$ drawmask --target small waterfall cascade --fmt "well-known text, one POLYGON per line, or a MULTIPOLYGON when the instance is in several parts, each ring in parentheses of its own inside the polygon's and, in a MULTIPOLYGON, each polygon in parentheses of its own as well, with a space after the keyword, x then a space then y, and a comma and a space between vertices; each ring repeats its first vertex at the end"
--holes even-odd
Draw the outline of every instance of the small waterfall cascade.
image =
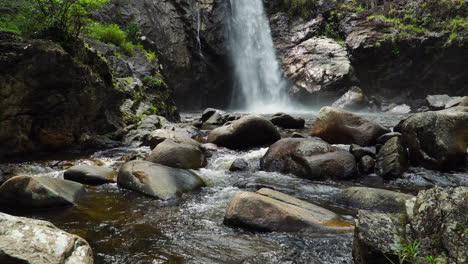
POLYGON ((262 0, 230 0, 231 3, 232 15, 229 22, 229 49, 234 68, 234 90, 231 102, 231 107, 236 110, 256 112, 275 112, 282 111, 286 108, 290 108, 289 99, 287 92, 287 81, 283 78, 278 60, 277 59, 273 42, 269 23, 262 0))

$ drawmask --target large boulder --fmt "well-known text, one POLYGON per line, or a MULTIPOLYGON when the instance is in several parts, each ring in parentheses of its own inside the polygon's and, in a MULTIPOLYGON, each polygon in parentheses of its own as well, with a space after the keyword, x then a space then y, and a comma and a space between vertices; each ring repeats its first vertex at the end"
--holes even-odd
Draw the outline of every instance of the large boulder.
POLYGON ((338 201, 346 206, 356 209, 361 209, 385 212, 396 213, 403 213, 406 208, 405 206, 406 200, 413 198, 414 196, 407 194, 397 192, 388 190, 364 187, 350 187, 342 191, 338 196, 338 201))
POLYGON ((169 139, 167 139, 156 146, 152 151, 150 155, 147 160, 152 162, 175 168, 188 169, 197 169, 202 167, 206 164, 206 160, 205 156, 199 147, 194 146, 189 144, 177 143, 169 139))
POLYGON ((364 94, 361 88, 354 86, 355 87, 351 87, 348 91, 332 104, 332 107, 348 110, 360 110, 366 107, 367 103, 367 98, 364 94))
POLYGON ((213 143, 219 146, 222 146, 233 149, 241 149, 260 146, 269 145, 275 142, 281 138, 278 130, 271 122, 262 116, 254 115, 247 115, 231 123, 215 129, 211 131, 208 137, 208 142, 213 143))
POLYGON ((189 144, 195 147, 200 147, 200 143, 193 139, 191 137, 189 133, 182 131, 176 131, 168 129, 158 129, 154 131, 149 135, 149 136, 145 138, 144 143, 145 145, 150 146, 151 149, 153 149, 159 144, 167 139, 169 139, 177 143, 189 144))
POLYGON ((400 214, 379 213, 366 211, 360 211, 356 219, 355 236, 353 247, 353 255, 355 264, 369 264, 386 263, 388 258, 398 261, 398 256, 403 257, 404 249, 418 244, 416 256, 407 255, 405 259, 414 263, 427 263, 427 257, 439 258, 439 263, 452 263, 457 264, 468 263, 468 238, 465 233, 468 222, 466 215, 468 211, 468 187, 446 188, 437 187, 426 191, 421 191, 415 199, 406 200, 406 211, 400 214))
POLYGON ((64 179, 81 183, 93 185, 96 185, 108 183, 113 183, 116 181, 117 173, 116 171, 110 168, 103 167, 99 166, 81 165, 77 165, 67 169, 64 173, 64 179))
POLYGON ((323 107, 318 114, 312 130, 312 135, 320 137, 329 143, 338 144, 357 144, 363 146, 375 145, 376 139, 382 135, 391 132, 388 128, 364 118, 342 110, 331 107, 323 107))
POLYGON ((395 129, 402 133, 403 144, 409 149, 410 158, 413 164, 418 166, 422 166, 429 169, 444 170, 452 169, 465 166, 465 162, 467 154, 468 140, 468 107, 463 107, 459 106, 444 110, 421 113, 416 114, 402 121, 395 129))
POLYGON ((275 125, 283 128, 292 129, 299 129, 304 128, 305 124, 305 120, 303 118, 295 117, 285 113, 277 113, 272 116, 272 117, 270 121, 275 125))
POLYGON ((409 167, 409 159, 407 151, 403 146, 399 137, 392 137, 387 141, 379 151, 377 157, 377 173, 384 178, 395 178, 400 177, 403 173, 407 171, 409 167))
POLYGON ((75 182, 61 179, 29 176, 16 176, 5 182, 0 188, 0 202, 8 207, 17 208, 17 207, 30 208, 45 208, 66 206, 70 205, 74 205, 79 197, 80 193, 84 191, 83 185, 75 182))
POLYGON ((352 230, 350 223, 342 219, 336 214, 328 210, 273 190, 264 188, 255 193, 249 192, 237 192, 230 202, 226 212, 224 222, 229 225, 247 228, 252 230, 261 231, 270 231, 289 232, 302 231, 306 230, 316 232, 348 232, 352 230))
POLYGON ((188 170, 185 170, 173 168, 147 161, 131 161, 126 163, 120 168, 117 180, 117 182, 120 187, 132 190, 164 200, 175 198, 183 193, 195 190, 205 185, 204 182, 194 173, 188 170))
POLYGON ((81 237, 68 233, 59 229, 49 222, 21 217, 17 217, 2 213, 0 213, 0 263, 24 263, 47 264, 55 263, 72 264, 93 264, 93 255, 92 250, 88 243, 81 237))
POLYGON ((271 146, 267 152, 261 160, 261 168, 266 171, 274 171, 284 173, 291 173, 300 177, 313 180, 324 179, 345 179, 353 177, 356 173, 356 162, 354 156, 348 152, 339 150, 334 150, 334 148, 324 141, 319 138, 312 138, 308 139, 300 138, 286 138, 280 140, 271 146))

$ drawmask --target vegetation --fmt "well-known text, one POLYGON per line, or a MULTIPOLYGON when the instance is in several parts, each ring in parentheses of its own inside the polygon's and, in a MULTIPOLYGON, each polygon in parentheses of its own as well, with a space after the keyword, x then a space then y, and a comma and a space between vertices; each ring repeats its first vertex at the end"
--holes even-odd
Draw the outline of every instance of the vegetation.
POLYGON ((290 16, 294 16, 298 15, 303 17, 307 17, 311 15, 314 10, 315 12, 316 8, 316 1, 318 0, 283 0, 283 8, 285 12, 287 12, 290 16))
POLYGON ((70 38, 75 38, 80 34, 82 30, 90 21, 88 15, 93 11, 102 7, 109 0, 27 0, 19 1, 1 0, 0 4, 13 10, 12 14, 3 16, 0 22, 0 28, 6 30, 22 34, 23 36, 34 37, 42 37, 62 39, 70 38))
MULTIPOLYGON (((401 247, 397 250, 398 264, 414 264, 418 264, 418 251, 420 244, 420 242, 416 241, 411 242, 407 241, 404 241, 401 245, 401 247)), ((397 264, 393 260, 386 256, 385 256, 390 263, 393 264, 397 264)))

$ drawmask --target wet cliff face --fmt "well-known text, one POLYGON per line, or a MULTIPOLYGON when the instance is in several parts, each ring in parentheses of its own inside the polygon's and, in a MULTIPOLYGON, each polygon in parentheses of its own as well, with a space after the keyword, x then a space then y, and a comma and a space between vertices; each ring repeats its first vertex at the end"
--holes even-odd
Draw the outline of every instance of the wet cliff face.
POLYGON ((56 43, 44 40, 23 40, 17 36, 10 33, 0 31, 0 156, 27 152, 62 149, 77 143, 82 135, 89 134, 101 134, 112 131, 121 125, 121 115, 119 109, 119 104, 122 100, 122 94, 114 89, 112 81, 112 76, 106 64, 96 54, 84 48, 73 50, 77 53, 72 56, 56 43))
POLYGON ((141 26, 146 39, 144 45, 156 50, 162 66, 162 71, 169 86, 173 88, 175 99, 179 107, 183 109, 195 109, 210 106, 220 107, 226 105, 229 99, 230 84, 229 69, 225 42, 226 36, 225 20, 229 9, 227 0, 154 0, 132 1, 113 0, 102 11, 96 14, 96 18, 102 21, 124 25, 133 22, 138 22, 141 26))

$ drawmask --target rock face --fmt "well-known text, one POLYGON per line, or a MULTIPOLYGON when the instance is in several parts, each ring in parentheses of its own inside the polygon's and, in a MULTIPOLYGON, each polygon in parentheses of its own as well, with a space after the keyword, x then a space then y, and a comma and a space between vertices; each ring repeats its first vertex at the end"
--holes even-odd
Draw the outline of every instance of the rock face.
POLYGON ((335 151, 329 144, 318 138, 305 139, 303 138, 287 138, 279 141, 272 145, 261 160, 261 168, 266 171, 274 171, 284 173, 291 173, 300 177, 313 180, 324 179, 343 179, 352 178, 356 173, 356 162, 353 155, 345 151, 335 151))
POLYGON ((381 189, 370 188, 364 187, 351 187, 346 189, 340 194, 338 199, 340 203, 353 208, 393 213, 404 213, 406 200, 413 198, 414 196, 402 193, 381 189))
POLYGON ((307 230, 315 232, 333 233, 340 232, 348 232, 352 230, 350 226, 349 222, 343 221, 339 216, 332 212, 320 207, 270 189, 263 188, 256 193, 248 192, 238 192, 232 199, 227 209, 224 222, 229 225, 242 227, 259 231, 268 231, 291 232, 302 231, 307 230))
POLYGON ((376 123, 348 112, 331 107, 323 107, 318 114, 312 130, 312 135, 320 137, 329 143, 338 144, 357 144, 363 146, 373 145, 379 136, 390 132, 390 130, 376 123))
POLYGON ((360 110, 366 107, 367 103, 367 99, 363 92, 361 88, 354 86, 355 87, 351 87, 348 91, 332 104, 332 107, 338 108, 346 110, 360 110))
POLYGON ((379 151, 377 158, 377 173, 384 178, 396 178, 402 175, 409 167, 409 160, 407 151, 402 145, 400 137, 392 137, 387 141, 379 151))
POLYGON ((72 181, 50 178, 27 176, 16 176, 5 182, 0 188, 0 202, 8 207, 17 208, 15 207, 32 208, 44 208, 74 205, 79 197, 80 193, 84 191, 84 187, 80 184, 72 181))
POLYGON ((12 216, 0 212, 0 263, 32 263, 43 264, 56 263, 73 264, 77 263, 84 264, 93 264, 93 255, 92 250, 88 243, 80 237, 63 231, 54 226, 51 222, 12 216))
POLYGON ((468 188, 464 187, 450 188, 444 188, 436 187, 436 188, 420 192, 415 200, 408 200, 405 214, 389 214, 360 211, 356 221, 353 254, 355 264, 386 263, 386 259, 383 254, 392 259, 397 259, 398 251, 409 244, 419 243, 415 262, 425 263, 427 257, 439 258, 441 263, 452 263, 459 264, 466 263, 468 259, 468 247, 466 233, 467 220, 466 215, 468 208, 468 188))
POLYGON ((233 149, 241 149, 272 144, 281 138, 281 137, 277 129, 270 121, 263 117, 256 115, 248 115, 236 120, 231 123, 215 129, 211 131, 208 137, 208 142, 213 143, 219 146, 222 146, 233 149))
POLYGON ((276 125, 283 128, 292 129, 299 129, 304 128, 305 124, 305 119, 301 118, 294 117, 285 113, 278 113, 274 114, 270 121, 275 125, 276 125))
POLYGON ((119 105, 123 100, 121 93, 114 89, 112 82, 112 76, 107 65, 94 53, 82 47, 76 47, 73 56, 57 44, 50 41, 21 39, 10 33, 0 32, 0 80, 0 155, 61 149, 78 143, 80 136, 84 134, 103 134, 114 130, 120 125, 121 119, 119 105))
POLYGON ((78 165, 72 167, 64 172, 64 179, 81 183, 93 185, 96 185, 116 182, 117 172, 114 170, 109 168, 98 166, 82 165, 78 165))
POLYGON ((214 107, 225 106, 229 98, 223 95, 230 93, 229 65, 225 43, 227 15, 229 11, 229 2, 222 0, 168 0, 160 0, 126 1, 112 0, 102 11, 95 15, 96 19, 109 23, 116 23, 120 25, 126 25, 133 22, 141 24, 143 34, 146 38, 143 45, 157 51, 158 57, 164 68, 163 73, 170 87, 174 88, 175 97, 178 107, 193 109, 210 105, 214 107))
POLYGON ((197 169, 202 167, 206 164, 206 160, 205 156, 199 147, 194 146, 189 144, 177 143, 171 140, 167 139, 156 146, 152 151, 150 155, 147 160, 156 163, 170 167, 176 168, 187 169, 197 169))
POLYGON ((445 110, 421 113, 416 114, 403 121, 397 126, 396 130, 403 134, 402 139, 404 144, 409 150, 410 158, 413 164, 430 169, 443 170, 451 169, 464 166, 467 154, 466 150, 468 146, 468 107, 456 107, 445 110))
POLYGON ((131 161, 126 163, 120 168, 117 180, 117 182, 120 187, 132 190, 164 200, 175 198, 183 193, 195 190, 205 185, 204 182, 194 173, 187 170, 177 169, 146 161, 131 161))
POLYGON ((311 103, 318 98, 332 100, 345 92, 342 89, 350 85, 352 74, 352 67, 345 47, 339 44, 333 39, 321 37, 308 39, 289 50, 288 53, 283 55, 282 64, 283 62, 286 77, 294 82, 295 86, 291 89, 296 98, 306 103, 311 103))

